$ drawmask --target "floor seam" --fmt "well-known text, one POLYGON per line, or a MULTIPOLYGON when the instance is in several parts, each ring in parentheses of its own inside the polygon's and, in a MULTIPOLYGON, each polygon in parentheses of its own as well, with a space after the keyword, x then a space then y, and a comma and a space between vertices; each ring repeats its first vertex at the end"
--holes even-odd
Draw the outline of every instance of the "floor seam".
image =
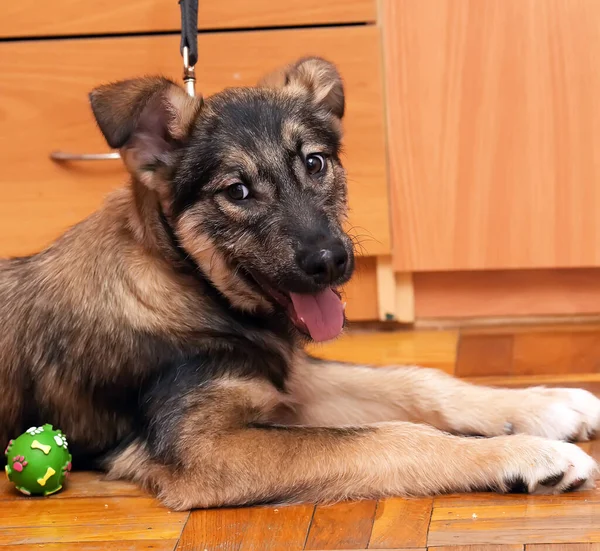
POLYGON ((380 500, 376 500, 376 501, 372 517, 371 518, 371 522, 370 533, 367 541, 366 548, 369 549, 370 547, 371 540, 374 527, 374 523, 376 518, 380 500))
POLYGON ((374 524, 374 522, 377 517, 377 512, 379 508, 381 503, 381 499, 380 499, 376 501, 375 511, 373 517, 373 521, 371 525, 371 533, 370 533, 366 548, 368 549, 372 549, 371 546, 373 534, 374 524))
POLYGON ((435 506, 435 500, 436 499, 432 498, 431 503, 431 510, 429 519, 427 527, 426 536, 425 540, 424 545, 425 548, 429 548, 429 536, 432 520, 434 510, 435 506))
POLYGON ((305 551, 308 540, 314 517, 316 513, 317 505, 315 504, 313 508, 313 510, 307 529, 306 534, 302 548, 303 551, 304 549, 305 551))
POLYGON ((182 527, 179 535, 173 548, 173 551, 176 551, 179 546, 184 531, 191 517, 191 511, 189 511, 186 518, 184 523, 182 523, 182 527))

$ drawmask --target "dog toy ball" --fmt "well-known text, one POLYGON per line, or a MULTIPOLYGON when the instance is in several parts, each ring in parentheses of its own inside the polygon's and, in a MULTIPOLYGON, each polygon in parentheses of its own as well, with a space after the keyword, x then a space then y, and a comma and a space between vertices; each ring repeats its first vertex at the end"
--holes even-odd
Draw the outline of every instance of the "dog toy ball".
POLYGON ((10 441, 5 452, 7 463, 5 469, 7 477, 15 486, 17 490, 26 495, 39 495, 48 496, 60 490, 65 479, 70 474, 72 457, 68 450, 68 443, 61 430, 54 430, 52 425, 46 424, 40 427, 32 427, 17 438, 10 441))

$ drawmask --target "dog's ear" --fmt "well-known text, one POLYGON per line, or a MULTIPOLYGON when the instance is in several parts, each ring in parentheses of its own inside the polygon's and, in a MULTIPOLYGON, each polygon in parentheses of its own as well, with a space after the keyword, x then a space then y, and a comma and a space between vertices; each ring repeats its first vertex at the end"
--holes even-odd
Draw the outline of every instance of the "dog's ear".
POLYGON ((343 117, 345 109, 345 101, 343 81, 335 65, 327 60, 317 57, 305 57, 290 65, 267 75, 261 79, 258 86, 276 88, 287 88, 303 93, 307 93, 316 104, 324 106, 339 119, 343 117))
POLYGON ((119 148, 126 166, 149 186, 152 182, 152 174, 169 164, 172 159, 172 153, 177 150, 189 132, 202 103, 201 98, 191 98, 183 89, 167 79, 159 77, 148 77, 117 82, 101 86, 93 90, 90 94, 91 107, 99 127, 109 146, 113 148, 119 148))

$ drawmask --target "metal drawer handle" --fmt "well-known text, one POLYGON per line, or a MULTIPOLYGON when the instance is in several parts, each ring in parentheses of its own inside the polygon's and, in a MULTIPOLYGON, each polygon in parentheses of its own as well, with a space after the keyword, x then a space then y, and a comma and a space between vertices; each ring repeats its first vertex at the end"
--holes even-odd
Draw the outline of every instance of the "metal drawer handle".
POLYGON ((88 154, 78 154, 59 151, 55 151, 50 154, 50 158, 55 161, 92 161, 111 160, 120 159, 120 154, 117 152, 106 153, 88 154))

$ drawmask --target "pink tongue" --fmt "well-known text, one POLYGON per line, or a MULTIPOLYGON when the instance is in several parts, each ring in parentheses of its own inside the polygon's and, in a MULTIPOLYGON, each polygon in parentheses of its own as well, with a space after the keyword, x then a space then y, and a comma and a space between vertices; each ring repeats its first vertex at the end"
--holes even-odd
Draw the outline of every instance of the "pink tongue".
POLYGON ((290 293, 290 295, 296 315, 304 322, 313 340, 320 342, 332 339, 339 335, 343 327, 344 317, 344 311, 343 306, 339 298, 330 288, 324 291, 315 295, 290 293))

